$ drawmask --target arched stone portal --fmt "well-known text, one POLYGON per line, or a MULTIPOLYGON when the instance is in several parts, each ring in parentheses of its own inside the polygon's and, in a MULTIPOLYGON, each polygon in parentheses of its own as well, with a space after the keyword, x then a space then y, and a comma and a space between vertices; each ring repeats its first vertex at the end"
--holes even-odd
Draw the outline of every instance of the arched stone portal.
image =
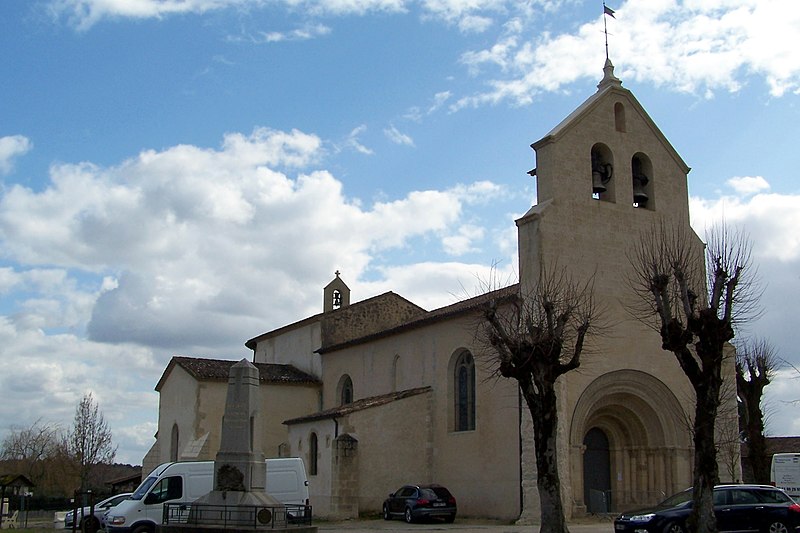
POLYGON ((576 405, 570 428, 572 495, 575 513, 586 512, 591 507, 586 499, 591 489, 603 491, 606 511, 615 512, 633 507, 655 503, 670 494, 691 484, 691 444, 683 408, 673 393, 662 381, 647 373, 633 370, 620 370, 599 376, 582 393, 576 405), (603 487, 602 477, 586 476, 586 472, 597 472, 605 469, 609 475, 609 488, 603 487), (607 441, 607 455, 588 449, 601 447, 598 440, 600 433, 607 441))

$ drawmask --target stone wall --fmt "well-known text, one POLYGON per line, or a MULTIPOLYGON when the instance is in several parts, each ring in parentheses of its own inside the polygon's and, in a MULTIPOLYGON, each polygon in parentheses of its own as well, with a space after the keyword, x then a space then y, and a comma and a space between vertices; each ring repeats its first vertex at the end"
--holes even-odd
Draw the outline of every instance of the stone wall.
POLYGON ((387 293, 377 297, 325 314, 322 326, 322 348, 343 343, 353 339, 365 336, 396 327, 424 313, 423 309, 393 293, 387 293))

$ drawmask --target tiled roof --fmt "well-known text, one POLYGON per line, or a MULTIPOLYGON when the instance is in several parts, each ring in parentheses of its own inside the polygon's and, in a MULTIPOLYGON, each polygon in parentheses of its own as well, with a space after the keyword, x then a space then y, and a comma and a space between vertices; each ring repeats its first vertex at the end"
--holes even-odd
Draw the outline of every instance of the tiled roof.
MULTIPOLYGON (((267 332, 250 339, 245 342, 245 346, 254 351, 258 343, 266 339, 273 338, 284 333, 322 320, 326 313, 319 313, 301 320, 267 332)), ((391 291, 389 291, 351 304, 348 307, 335 310, 329 313, 337 313, 346 309, 355 309, 359 307, 367 306, 377 300, 399 300, 419 309, 420 314, 427 311, 401 296, 391 291)))
POLYGON ((284 421, 283 423, 289 425, 319 420, 344 416, 351 413, 387 404, 399 400, 429 392, 433 389, 429 386, 411 389, 360 399, 348 404, 322 411, 313 414, 284 421))
POLYGON ((476 310, 491 300, 502 300, 519 294, 519 284, 514 284, 509 286, 486 293, 440 308, 433 310, 396 327, 384 330, 383 331, 317 350, 322 354, 392 335, 400 332, 443 320, 476 310))
MULTIPOLYGON (((214 381, 224 381, 228 379, 231 366, 239 361, 177 356, 173 356, 157 385, 155 390, 159 391, 174 366, 178 365, 197 380, 214 381)), ((260 382, 265 383, 290 384, 321 384, 317 378, 288 364, 253 363, 259 371, 260 382)))
POLYGON ((3 487, 7 487, 11 486, 16 487, 32 487, 36 486, 24 475, 20 474, 2 474, 0 477, 0 483, 3 487))

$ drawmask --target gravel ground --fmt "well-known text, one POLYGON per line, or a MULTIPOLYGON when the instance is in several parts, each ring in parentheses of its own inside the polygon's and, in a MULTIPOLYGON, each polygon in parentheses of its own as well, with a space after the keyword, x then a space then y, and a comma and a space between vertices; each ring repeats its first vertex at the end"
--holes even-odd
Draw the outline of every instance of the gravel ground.
MULTIPOLYGON (((369 533, 377 531, 384 533, 407 533, 414 531, 422 533, 436 531, 452 531, 456 533, 512 533, 535 532, 539 530, 539 525, 519 525, 496 521, 457 518, 455 522, 451 524, 435 522, 408 524, 399 520, 385 521, 381 519, 365 519, 336 522, 316 521, 315 524, 321 533, 344 530, 348 533, 369 533)), ((613 522, 611 517, 593 517, 569 522, 568 526, 571 533, 613 533, 613 522)))

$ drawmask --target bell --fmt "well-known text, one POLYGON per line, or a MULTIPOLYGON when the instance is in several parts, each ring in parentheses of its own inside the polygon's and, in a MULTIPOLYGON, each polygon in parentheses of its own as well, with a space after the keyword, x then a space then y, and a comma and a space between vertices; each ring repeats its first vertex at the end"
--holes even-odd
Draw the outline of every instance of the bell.
POLYGON ((594 170, 592 173, 593 193, 599 194, 607 191, 607 189, 604 182, 606 182, 604 175, 598 170, 594 170))
POLYGON ((649 180, 644 174, 634 174, 633 181, 633 200, 636 205, 640 207, 645 207, 649 199, 649 198, 645 190, 645 187, 649 180))

